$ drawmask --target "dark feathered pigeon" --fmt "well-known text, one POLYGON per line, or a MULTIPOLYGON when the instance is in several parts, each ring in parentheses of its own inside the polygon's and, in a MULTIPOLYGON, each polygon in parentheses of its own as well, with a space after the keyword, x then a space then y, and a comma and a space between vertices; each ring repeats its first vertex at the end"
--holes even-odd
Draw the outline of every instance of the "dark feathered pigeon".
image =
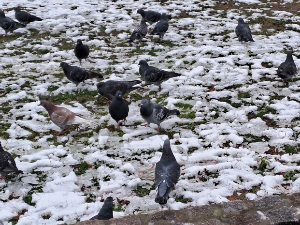
POLYGON ((127 103, 123 100, 121 91, 117 91, 112 101, 109 106, 109 112, 112 118, 118 123, 117 127, 118 129, 120 128, 119 121, 122 120, 126 121, 126 117, 128 116, 129 108, 127 103))
POLYGON ((26 25, 24 24, 19 23, 15 21, 8 17, 6 17, 4 12, 2 11, 0 11, 0 26, 5 30, 5 34, 6 36, 8 32, 12 32, 17 29, 20 28, 26 27, 26 25))
POLYGON ((170 142, 168 139, 164 141, 163 150, 163 152, 160 161, 156 163, 155 172, 155 187, 157 191, 157 195, 155 199, 155 202, 161 204, 166 204, 169 197, 169 193, 170 193, 172 189, 178 181, 180 174, 180 166, 177 162, 176 159, 173 154, 172 150, 171 149, 170 142))
POLYGON ((240 42, 247 42, 249 41, 254 42, 254 40, 253 40, 251 31, 249 27, 244 21, 242 18, 239 18, 238 20, 238 24, 236 28, 235 27, 235 32, 240 42))
POLYGON ((284 80, 287 81, 291 81, 297 70, 296 65, 293 59, 292 53, 289 51, 288 50, 287 55, 285 62, 281 63, 279 67, 278 66, 277 75, 280 77, 284 80))
POLYGON ((168 79, 173 77, 180 76, 181 74, 170 71, 167 71, 161 70, 155 67, 149 66, 147 62, 145 60, 141 60, 139 63, 140 67, 139 68, 139 72, 141 76, 142 80, 144 80, 146 84, 155 84, 159 86, 159 90, 161 90, 161 83, 164 81, 168 80, 168 79))
POLYGON ((8 174, 13 173, 18 174, 23 172, 17 168, 15 161, 11 154, 9 152, 5 151, 4 150, 0 142, 0 178, 5 178, 8 174))
POLYGON ((142 19, 140 24, 136 27, 135 28, 129 39, 129 42, 133 42, 135 40, 142 40, 146 35, 148 31, 148 28, 146 23, 144 19, 142 19))
POLYGON ((153 30, 150 34, 153 35, 159 35, 160 40, 163 39, 164 34, 165 34, 168 29, 169 25, 168 23, 167 16, 164 12, 161 16, 161 17, 159 21, 155 26, 153 30))
POLYGON ((112 218, 113 218, 113 199, 112 197, 108 197, 104 202, 104 203, 98 214, 90 219, 91 220, 108 220, 112 218))
POLYGON ((161 16, 161 14, 157 12, 149 10, 150 11, 146 11, 142 9, 138 9, 137 12, 138 13, 142 16, 143 19, 150 24, 152 24, 159 21, 161 16))
POLYGON ((60 62, 60 67, 62 67, 65 74, 68 79, 72 82, 76 84, 77 87, 80 82, 85 82, 85 80, 95 78, 102 78, 104 77, 100 74, 93 72, 88 71, 82 68, 75 66, 71 66, 68 64, 64 62, 60 62))
POLYGON ((53 104, 52 102, 44 100, 40 100, 40 105, 44 107, 48 112, 51 120, 54 124, 61 128, 61 132, 56 135, 60 135, 65 128, 70 126, 77 125, 84 123, 86 124, 90 124, 90 121, 79 116, 65 107, 60 107, 53 104))
POLYGON ((81 39, 79 39, 78 38, 77 43, 74 50, 75 54, 75 55, 79 60, 81 66, 81 61, 82 59, 86 59, 88 57, 89 53, 89 48, 88 46, 83 44, 81 39))
POLYGON ((35 21, 41 21, 43 20, 39 17, 33 15, 25 11, 21 11, 19 7, 15 7, 17 8, 14 8, 15 12, 15 17, 19 22, 23 24, 27 24, 35 21))
MULTIPOLYGON (((146 19, 144 20, 150 24, 150 25, 159 21, 161 17, 161 14, 157 12, 153 11, 150 10, 146 11, 142 9, 138 9, 137 12, 138 13, 142 16, 143 19, 146 19)), ((167 15, 168 19, 169 19, 173 18, 169 15, 167 15)))
POLYGON ((152 102, 146 99, 144 99, 141 101, 140 112, 142 117, 147 121, 148 125, 151 123, 154 123, 158 125, 157 131, 159 131, 160 127, 160 123, 162 122, 170 116, 173 115, 180 115, 179 109, 178 111, 177 109, 171 110, 167 109, 167 108, 152 102))
POLYGON ((140 83, 142 82, 138 80, 128 81, 121 81, 109 80, 105 82, 99 82, 97 85, 97 89, 99 93, 100 94, 106 97, 106 98, 113 99, 117 91, 121 91, 123 95, 139 88, 141 88, 140 86, 132 87, 140 83))

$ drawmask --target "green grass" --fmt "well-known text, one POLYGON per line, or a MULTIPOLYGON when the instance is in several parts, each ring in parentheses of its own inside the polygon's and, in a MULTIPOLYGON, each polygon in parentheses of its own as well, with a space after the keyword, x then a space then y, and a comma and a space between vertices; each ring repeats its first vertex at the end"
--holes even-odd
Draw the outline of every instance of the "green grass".
POLYGON ((79 164, 73 166, 75 174, 77 175, 81 175, 86 173, 86 172, 89 168, 89 166, 87 162, 84 161, 79 164))
POLYGON ((192 202, 192 199, 190 198, 186 198, 182 195, 178 196, 176 196, 175 199, 176 202, 180 202, 185 203, 192 202))
POLYGON ((284 147, 284 151, 290 154, 297 154, 298 152, 297 147, 289 145, 285 145, 284 147))

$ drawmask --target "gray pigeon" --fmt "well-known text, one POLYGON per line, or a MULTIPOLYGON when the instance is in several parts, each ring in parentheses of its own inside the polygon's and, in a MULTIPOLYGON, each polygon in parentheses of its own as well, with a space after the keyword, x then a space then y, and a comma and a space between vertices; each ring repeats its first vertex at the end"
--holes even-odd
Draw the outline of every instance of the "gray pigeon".
POLYGON ((247 42, 249 41, 254 42, 254 40, 253 40, 251 31, 249 27, 244 21, 242 18, 239 18, 238 20, 238 24, 236 28, 235 27, 235 32, 240 42, 247 42))
POLYGON ((123 95, 139 88, 141 88, 140 86, 134 87, 133 86, 138 84, 142 82, 138 80, 128 81, 121 81, 109 80, 105 82, 99 82, 97 85, 97 89, 99 93, 107 98, 112 100, 114 97, 117 91, 121 91, 123 95))
POLYGON ((16 174, 23 173, 23 171, 19 170, 16 165, 15 161, 11 154, 9 152, 5 151, 4 150, 0 141, 0 178, 5 178, 8 174, 12 173, 16 174))
POLYGON ((155 172, 155 187, 157 191, 157 195, 155 199, 155 202, 161 204, 166 204, 169 197, 169 194, 174 187, 175 185, 178 181, 180 174, 180 166, 177 162, 172 152, 169 139, 168 139, 164 141, 163 150, 163 152, 160 161, 156 163, 155 172))
POLYGON ((155 84, 159 86, 159 90, 161 90, 161 84, 162 82, 167 80, 170 78, 180 76, 181 74, 170 71, 167 71, 161 70, 155 67, 149 66, 147 62, 145 60, 141 60, 139 63, 140 67, 139 68, 139 72, 141 76, 142 80, 144 80, 146 84, 155 84))
POLYGON ((5 34, 6 36, 8 32, 12 32, 17 29, 19 28, 23 28, 27 26, 24 24, 19 23, 15 21, 8 17, 6 17, 4 12, 2 11, 0 11, 0 27, 1 27, 5 30, 5 34))
POLYGON ((161 14, 157 12, 153 11, 150 10, 146 11, 142 9, 138 9, 137 12, 138 13, 142 16, 143 19, 150 24, 152 24, 159 21, 161 16, 161 14))
POLYGON ((65 74, 68 79, 72 82, 76 84, 77 87, 80 82, 85 82, 85 80, 95 78, 102 78, 104 77, 100 74, 93 72, 88 71, 82 68, 75 66, 71 66, 68 64, 64 62, 60 62, 60 67, 62 67, 65 74))
POLYGON ((285 62, 281 63, 279 67, 278 66, 277 74, 279 77, 286 81, 291 81, 297 70, 296 65, 293 59, 292 53, 289 51, 288 50, 287 55, 285 62))
POLYGON ((77 43, 74 50, 75 54, 75 55, 79 60, 81 66, 81 61, 82 59, 86 59, 88 57, 89 53, 89 48, 88 46, 83 44, 81 39, 79 39, 78 38, 77 43))
POLYGON ((148 125, 151 123, 154 123, 158 125, 157 131, 159 131, 160 127, 160 123, 162 122, 170 116, 173 115, 180 115, 179 109, 178 111, 177 109, 171 110, 167 109, 167 108, 160 105, 152 102, 146 99, 144 99, 141 101, 140 112, 142 117, 147 121, 148 125))
POLYGON ((112 197, 108 197, 104 202, 104 203, 98 214, 90 219, 91 220, 108 220, 112 218, 113 218, 113 199, 112 197))
POLYGON ((75 125, 79 126, 79 124, 86 123, 84 124, 88 124, 92 123, 88 120, 81 117, 68 109, 64 107, 60 107, 53 104, 52 102, 44 100, 40 100, 40 105, 44 107, 47 110, 51 120, 54 124, 61 128, 61 132, 60 132, 56 135, 60 135, 65 128, 75 125))
POLYGON ((168 29, 169 25, 168 23, 167 16, 164 12, 161 16, 160 20, 159 21, 155 26, 153 30, 150 34, 151 35, 159 35, 159 40, 162 40, 164 36, 164 35, 168 29))
POLYGON ((133 42, 135 40, 139 40, 141 41, 146 35, 148 31, 148 29, 147 25, 145 21, 145 19, 142 19, 140 24, 136 27, 135 28, 133 32, 130 37, 128 42, 133 42))
POLYGON ((15 17, 20 23, 28 25, 26 24, 36 21, 41 21, 43 20, 39 17, 33 15, 25 11, 21 11, 20 8, 21 7, 16 7, 15 9, 14 7, 15 13, 15 17))
POLYGON ((120 126, 119 121, 122 120, 126 121, 126 117, 128 116, 129 108, 127 103, 123 100, 121 91, 117 91, 112 101, 109 106, 109 112, 112 118, 118 123, 117 127, 119 130, 120 126))
MULTIPOLYGON (((137 12, 138 13, 142 16, 143 19, 151 25, 154 23, 155 23, 159 21, 161 17, 161 13, 160 13, 153 11, 150 10, 146 11, 142 9, 138 9, 137 12)), ((171 15, 167 15, 168 19, 171 19, 172 18, 171 15)))

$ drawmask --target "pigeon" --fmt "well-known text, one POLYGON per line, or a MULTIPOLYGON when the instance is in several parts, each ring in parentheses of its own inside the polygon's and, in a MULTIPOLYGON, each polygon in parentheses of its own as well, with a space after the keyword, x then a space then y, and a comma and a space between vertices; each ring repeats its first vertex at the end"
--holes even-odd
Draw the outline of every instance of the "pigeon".
POLYGON ((14 7, 15 13, 15 17, 20 23, 28 25, 26 24, 36 21, 41 21, 43 20, 39 17, 33 15, 25 11, 21 11, 20 8, 21 7, 16 7, 15 9, 14 7))
POLYGON ((161 205, 166 204, 169 197, 169 193, 170 193, 172 189, 178 181, 180 174, 180 166, 177 162, 172 152, 169 139, 168 139, 164 141, 163 150, 163 152, 160 161, 156 163, 155 172, 155 189, 157 190, 157 194, 155 200, 155 202, 161 204, 161 205))
POLYGON ((6 36, 8 32, 12 32, 17 29, 19 28, 23 28, 27 26, 24 24, 19 23, 15 21, 8 17, 6 17, 4 12, 2 11, 0 11, 0 27, 1 27, 5 30, 5 34, 6 36))
POLYGON ((64 107, 60 107, 53 104, 52 102, 44 100, 40 100, 40 105, 44 107, 48 112, 51 120, 54 124, 61 128, 61 132, 58 133, 57 136, 61 134, 65 128, 75 125, 78 127, 79 124, 83 123, 87 124, 91 124, 92 123, 88 120, 81 117, 68 109, 64 107))
POLYGON ((295 63, 293 59, 292 53, 289 51, 288 50, 287 55, 285 62, 281 63, 277 71, 277 75, 285 81, 291 81, 297 70, 295 63))
POLYGON ((140 86, 134 87, 133 86, 138 84, 142 82, 138 80, 128 81, 119 81, 109 80, 105 82, 99 82, 97 85, 97 89, 99 93, 107 98, 112 100, 118 90, 119 90, 124 94, 128 93, 139 88, 140 88, 140 86))
POLYGON ((159 21, 160 20, 161 14, 157 12, 149 10, 150 11, 146 11, 142 9, 138 9, 137 12, 138 13, 142 16, 143 19, 151 25, 152 24, 159 21))
POLYGON ((127 103, 123 100, 121 91, 117 91, 112 101, 109 106, 109 112, 112 118, 118 123, 117 127, 118 129, 120 128, 119 121, 122 120, 126 121, 126 117, 128 116, 129 108, 127 103))
POLYGON ((88 57, 89 53, 89 48, 88 46, 83 44, 81 39, 78 39, 77 41, 77 45, 76 45, 74 50, 75 54, 75 55, 79 60, 81 66, 81 61, 82 59, 86 59, 88 57))
POLYGON ((113 199, 112 197, 108 197, 104 202, 104 203, 98 214, 90 219, 91 220, 108 220, 112 218, 113 218, 113 199))
POLYGON ((159 86, 159 92, 161 89, 161 83, 164 81, 168 80, 168 79, 173 77, 180 76, 181 74, 170 71, 167 71, 161 70, 155 67, 149 66, 148 63, 144 60, 142 60, 138 62, 140 66, 139 68, 139 72, 141 76, 142 80, 144 80, 146 84, 151 84, 151 83, 155 84, 159 86))
POLYGON ((133 32, 130 37, 128 42, 133 42, 135 40, 139 40, 141 41, 146 35, 148 31, 148 29, 147 25, 145 21, 145 19, 142 19, 140 24, 136 27, 135 28, 133 32))
POLYGON ((168 29, 169 25, 168 23, 167 16, 164 12, 161 16, 161 17, 159 21, 155 26, 153 30, 150 34, 151 35, 159 35, 159 40, 163 39, 164 35, 168 29))
POLYGON ((249 41, 254 42, 253 38, 252 37, 251 31, 249 27, 244 21, 242 18, 239 18, 238 20, 238 24, 236 28, 235 27, 235 32, 240 42, 247 42, 249 41))
POLYGON ((0 141, 0 178, 5 178, 8 174, 12 173, 16 174, 23 173, 23 171, 19 170, 16 165, 15 161, 11 154, 9 152, 5 151, 4 150, 0 141))
POLYGON ((60 65, 60 67, 62 67, 65 74, 68 79, 72 82, 76 84, 77 87, 80 82, 83 82, 84 85, 85 80, 95 78, 103 78, 103 76, 101 74, 93 72, 91 72, 82 68, 75 66, 71 66, 65 62, 61 62, 60 65))
MULTIPOLYGON (((154 11, 148 10, 150 11, 146 11, 142 9, 138 9, 137 12, 138 13, 142 16, 143 19, 151 25, 154 23, 155 23, 159 21, 161 17, 161 13, 159 13, 154 11)), ((172 18, 171 15, 167 15, 168 19, 171 19, 172 18)))
POLYGON ((178 111, 177 109, 171 110, 167 109, 167 108, 160 105, 152 102, 146 99, 143 99, 141 102, 140 110, 141 116, 145 119, 148 124, 142 126, 146 126, 150 124, 150 123, 154 123, 158 125, 157 131, 159 132, 160 127, 160 123, 164 121, 167 118, 172 115, 180 115, 179 109, 178 111))

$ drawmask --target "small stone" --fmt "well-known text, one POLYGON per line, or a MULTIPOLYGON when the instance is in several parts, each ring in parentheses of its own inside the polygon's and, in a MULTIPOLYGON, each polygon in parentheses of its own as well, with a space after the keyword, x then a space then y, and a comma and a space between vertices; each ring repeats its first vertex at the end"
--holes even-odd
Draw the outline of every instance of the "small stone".
POLYGON ((287 207, 285 206, 278 209, 272 209, 268 210, 265 214, 272 222, 272 224, 275 224, 281 222, 296 221, 296 219, 293 214, 295 213, 295 210, 291 207, 287 207))
POLYGON ((226 225, 217 219, 210 219, 204 222, 199 222, 193 224, 195 225, 226 225))
POLYGON ((300 193, 295 193, 290 196, 291 201, 295 204, 300 204, 300 193))
POLYGON ((256 225, 261 224, 261 217, 258 213, 250 211, 251 212, 242 213, 242 214, 237 216, 233 216, 230 220, 230 225, 256 225))
POLYGON ((248 208, 248 206, 243 201, 239 200, 231 202, 225 202, 221 205, 223 205, 223 216, 226 217, 229 215, 239 215, 241 211, 249 209, 248 208))
POLYGON ((272 207, 278 205, 279 205, 284 202, 283 201, 282 197, 278 196, 269 196, 265 197, 261 199, 254 201, 254 205, 256 206, 258 210, 267 208, 272 207))

